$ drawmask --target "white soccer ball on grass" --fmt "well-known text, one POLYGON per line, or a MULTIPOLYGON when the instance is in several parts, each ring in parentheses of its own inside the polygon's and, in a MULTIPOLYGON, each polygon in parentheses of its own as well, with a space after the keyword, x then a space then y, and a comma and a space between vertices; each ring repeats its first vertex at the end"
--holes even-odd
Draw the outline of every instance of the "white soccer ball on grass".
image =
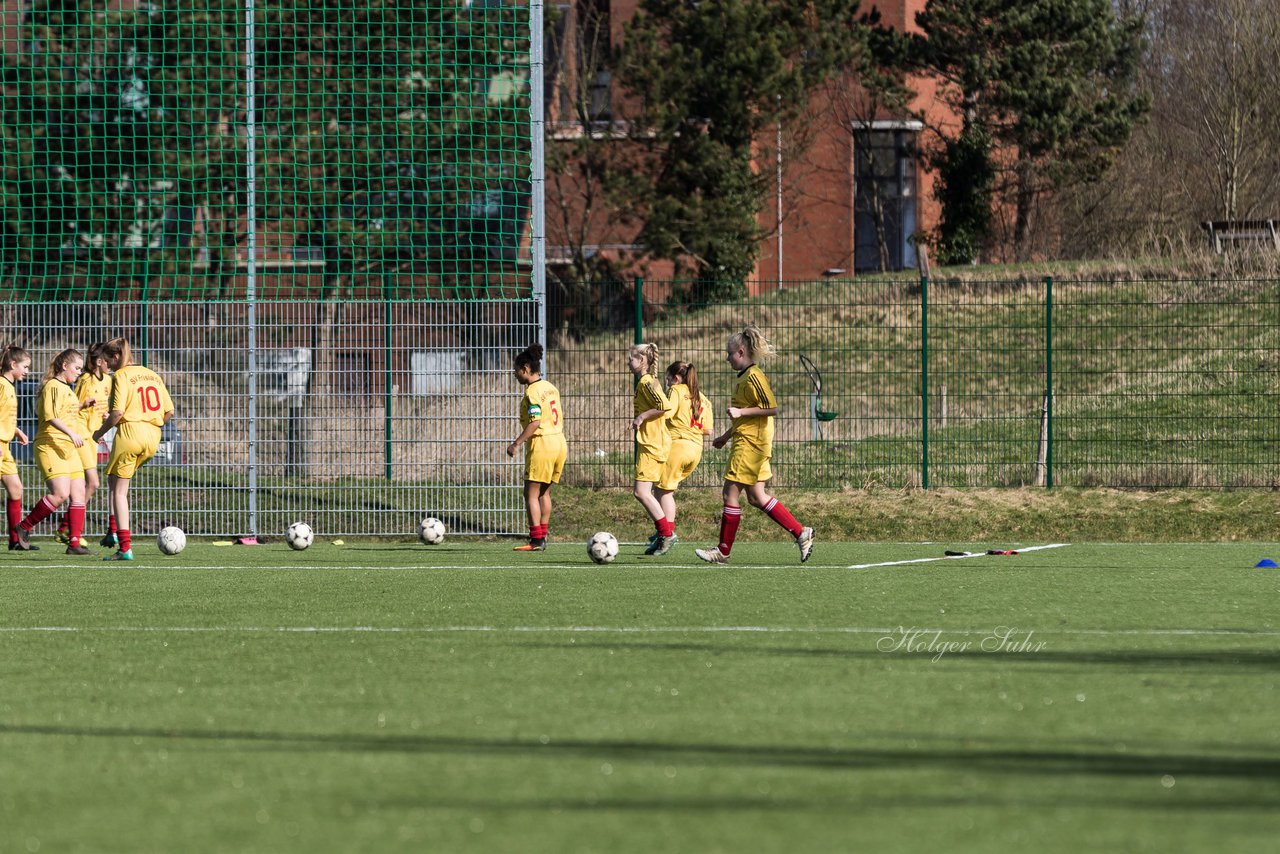
POLYGON ((420 521, 419 532, 419 538, 424 544, 431 545, 440 544, 444 540, 446 533, 446 529, 444 523, 436 517, 426 517, 420 521))
POLYGON ((186 537, 184 532, 176 526, 167 526, 160 531, 157 537, 157 547, 164 555, 176 555, 183 551, 186 544, 186 537))
POLYGON ((295 522, 289 526, 286 532, 285 537, 287 543, 291 549, 298 550, 304 550, 310 546, 314 540, 314 533, 311 527, 306 522, 295 522))
POLYGON ((615 536, 608 532, 601 531, 593 534, 587 543, 587 552, 591 560, 598 564, 613 562, 619 551, 619 545, 615 536))

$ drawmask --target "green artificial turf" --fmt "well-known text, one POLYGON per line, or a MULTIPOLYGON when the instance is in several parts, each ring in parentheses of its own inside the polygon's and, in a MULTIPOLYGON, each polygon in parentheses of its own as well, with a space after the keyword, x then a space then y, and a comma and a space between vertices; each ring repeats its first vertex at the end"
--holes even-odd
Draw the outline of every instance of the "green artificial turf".
POLYGON ((66 557, 46 539, 39 554, 0 557, 0 851, 491 851, 1266 851, 1280 835, 1280 679, 1280 570, 1253 568, 1260 557, 1280 558, 1278 544, 1076 545, 1010 555, 941 560, 944 551, 1047 543, 819 544, 812 560, 801 567, 793 544, 777 540, 740 543, 729 568, 697 564, 686 541, 661 559, 643 558, 633 543, 612 566, 591 565, 582 545, 554 545, 545 553, 513 554, 510 543, 450 540, 438 547, 403 544, 225 547, 196 542, 172 559, 142 541, 130 566, 66 557))

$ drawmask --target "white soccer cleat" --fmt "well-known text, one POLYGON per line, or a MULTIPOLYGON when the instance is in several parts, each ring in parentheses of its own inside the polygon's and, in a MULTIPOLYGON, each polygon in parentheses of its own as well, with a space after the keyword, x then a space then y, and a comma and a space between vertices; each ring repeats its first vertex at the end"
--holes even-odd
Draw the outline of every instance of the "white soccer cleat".
POLYGON ((695 553, 697 557, 704 561, 715 564, 729 564, 729 557, 721 552, 718 547, 709 549, 695 549, 695 553))
POLYGON ((814 547, 815 537, 813 529, 806 526, 796 538, 796 543, 800 551, 800 558, 802 563, 807 561, 811 555, 814 547))

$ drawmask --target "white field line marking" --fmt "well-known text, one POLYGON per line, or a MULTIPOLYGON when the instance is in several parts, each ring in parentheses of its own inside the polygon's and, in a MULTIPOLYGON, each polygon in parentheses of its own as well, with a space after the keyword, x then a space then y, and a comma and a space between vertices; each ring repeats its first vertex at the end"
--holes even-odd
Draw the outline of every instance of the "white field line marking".
MULTIPOLYGON (((957 555, 930 557, 887 562, 851 565, 847 569, 863 569, 880 567, 895 566, 943 561, 957 560, 988 556, 986 552, 977 552, 957 555)), ((1019 553, 1067 547, 1069 543, 1056 543, 1043 545, 1020 547, 1016 549, 1019 553)))
MULTIPOLYGON (((698 634, 863 635, 896 636, 905 631, 917 632, 921 635, 992 635, 993 629, 853 627, 739 626, 529 626, 444 625, 407 627, 387 626, 0 626, 0 634, 159 633, 224 634, 457 634, 461 633, 482 634, 698 634)), ((1214 629, 1168 628, 1164 629, 1070 629, 1032 630, 1035 635, 1122 637, 1129 636, 1195 636, 1280 637, 1280 629, 1214 629)))

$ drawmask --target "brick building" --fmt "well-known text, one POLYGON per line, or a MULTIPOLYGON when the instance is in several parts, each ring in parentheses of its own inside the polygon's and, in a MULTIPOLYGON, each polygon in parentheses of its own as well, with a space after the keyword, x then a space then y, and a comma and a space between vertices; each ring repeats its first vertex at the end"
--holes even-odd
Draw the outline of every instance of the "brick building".
MULTIPOLYGON (((764 238, 755 277, 761 287, 828 276, 911 268, 918 262, 912 236, 932 229, 938 220, 938 206, 928 192, 933 179, 923 170, 919 150, 925 124, 913 116, 923 115, 929 124, 945 123, 950 113, 936 100, 934 84, 925 78, 908 81, 917 95, 906 114, 891 114, 868 103, 856 81, 836 80, 813 97, 806 120, 809 143, 803 154, 755 164, 760 172, 775 175, 775 198, 762 209, 759 221, 764 238)), ((616 45, 640 0, 560 0, 560 28, 548 45, 547 114, 551 146, 589 133, 605 138, 630 132, 623 122, 614 120, 620 97, 607 67, 589 67, 591 47, 607 39, 616 45), (585 129, 570 104, 572 80, 586 72, 588 99, 595 123, 585 129)), ((549 261, 563 260, 576 244, 587 251, 620 256, 633 245, 636 227, 592 200, 590 214, 582 213, 584 189, 574 175, 548 173, 547 193, 549 261)), ((863 8, 877 8, 885 25, 908 32, 926 0, 876 0, 863 8)), ((670 275, 669 265, 650 266, 650 276, 670 275)), ((762 141, 762 150, 776 151, 776 140, 762 141)), ((779 138, 790 139, 789 129, 781 128, 779 138)))

